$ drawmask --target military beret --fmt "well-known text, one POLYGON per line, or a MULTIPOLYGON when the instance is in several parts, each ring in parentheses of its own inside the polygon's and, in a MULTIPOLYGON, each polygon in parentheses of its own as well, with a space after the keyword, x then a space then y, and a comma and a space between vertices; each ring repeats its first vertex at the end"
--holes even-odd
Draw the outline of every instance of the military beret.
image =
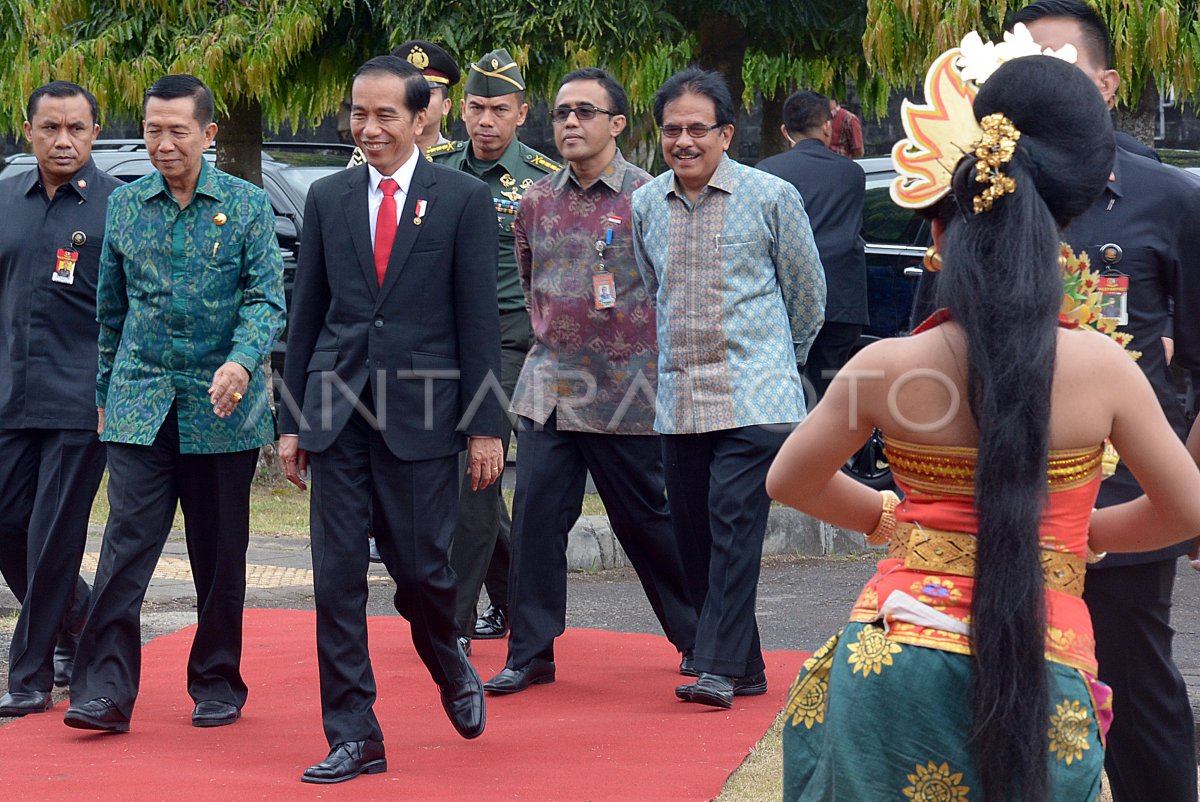
POLYGON ((410 40, 396 47, 391 54, 407 61, 422 71, 428 81, 446 86, 454 86, 461 78, 461 70, 447 51, 431 42, 416 40, 410 40))
POLYGON ((507 50, 500 48, 485 55, 476 62, 470 65, 464 88, 465 93, 483 97, 497 97, 525 90, 526 86, 520 70, 507 50))

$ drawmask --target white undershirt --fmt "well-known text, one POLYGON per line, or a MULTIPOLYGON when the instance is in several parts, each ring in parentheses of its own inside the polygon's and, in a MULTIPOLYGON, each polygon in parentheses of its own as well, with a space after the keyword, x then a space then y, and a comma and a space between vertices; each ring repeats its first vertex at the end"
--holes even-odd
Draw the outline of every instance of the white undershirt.
POLYGON ((417 161, 420 156, 418 149, 414 146, 412 154, 390 177, 382 174, 372 165, 368 165, 369 176, 368 195, 368 205, 371 240, 374 244, 377 218, 384 196, 379 184, 385 178, 391 178, 397 182, 399 188, 395 194, 397 225, 398 226, 401 212, 414 174, 417 161))

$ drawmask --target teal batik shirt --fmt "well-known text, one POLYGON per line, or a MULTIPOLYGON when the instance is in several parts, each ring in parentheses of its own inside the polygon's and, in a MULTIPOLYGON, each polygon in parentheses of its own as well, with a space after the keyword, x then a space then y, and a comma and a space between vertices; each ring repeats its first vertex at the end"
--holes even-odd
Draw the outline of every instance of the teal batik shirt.
POLYGON ((282 262, 275 236, 275 216, 264 190, 203 163, 192 201, 181 210, 158 171, 115 190, 110 197, 98 281, 97 318, 100 325, 97 405, 107 411, 103 441, 143 445, 152 444, 173 403, 177 403, 180 453, 221 453, 254 449, 275 439, 263 366, 285 319, 282 262), (251 379, 243 398, 228 418, 217 418, 206 392, 216 370, 229 360, 247 369, 251 379))

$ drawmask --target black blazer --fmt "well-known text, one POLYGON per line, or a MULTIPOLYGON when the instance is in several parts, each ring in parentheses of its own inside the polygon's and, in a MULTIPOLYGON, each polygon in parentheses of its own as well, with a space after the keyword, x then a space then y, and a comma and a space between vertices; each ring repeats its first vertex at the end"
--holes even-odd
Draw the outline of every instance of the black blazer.
POLYGON ((418 158, 411 186, 405 198, 384 284, 377 286, 368 213, 368 166, 362 165, 316 181, 309 191, 292 303, 279 419, 281 434, 299 433, 301 449, 320 452, 330 446, 344 427, 368 381, 383 436, 394 456, 413 461, 447 456, 465 448, 465 435, 501 436, 504 413, 496 392, 488 391, 490 375, 499 388, 500 342, 497 296, 497 230, 492 197, 486 183, 418 158), (421 223, 416 223, 416 203, 426 201, 421 223))
POLYGON ((864 243, 861 235, 865 188, 865 173, 855 162, 831 151, 820 140, 806 139, 798 142, 791 150, 762 160, 756 166, 793 184, 800 191, 825 273, 827 292, 825 321, 863 325, 869 324, 864 243))

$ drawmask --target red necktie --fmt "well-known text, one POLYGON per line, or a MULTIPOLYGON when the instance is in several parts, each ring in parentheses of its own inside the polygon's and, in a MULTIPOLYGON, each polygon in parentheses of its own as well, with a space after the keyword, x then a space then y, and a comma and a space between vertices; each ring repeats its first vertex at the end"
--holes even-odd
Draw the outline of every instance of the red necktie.
POLYGON ((374 260, 378 284, 382 287, 397 228, 397 212, 395 194, 400 187, 394 179, 386 178, 381 181, 379 186, 384 195, 377 215, 374 246, 374 260))

